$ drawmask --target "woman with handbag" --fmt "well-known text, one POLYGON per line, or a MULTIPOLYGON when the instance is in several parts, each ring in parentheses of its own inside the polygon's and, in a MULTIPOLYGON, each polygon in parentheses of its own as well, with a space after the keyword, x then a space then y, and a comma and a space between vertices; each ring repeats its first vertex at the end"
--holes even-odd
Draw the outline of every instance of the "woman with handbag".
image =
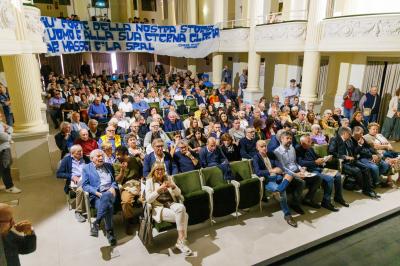
POLYGON ((177 224, 178 238, 175 247, 181 251, 184 255, 189 256, 193 253, 187 245, 186 240, 188 220, 188 216, 184 204, 177 202, 181 196, 181 192, 180 190, 173 181, 171 176, 168 176, 166 172, 164 163, 160 162, 155 162, 147 178, 145 192, 147 203, 152 205, 152 217, 158 224, 162 221, 173 222, 177 224))
POLYGON ((381 132, 384 137, 391 140, 400 141, 400 89, 399 87, 396 91, 395 96, 390 100, 389 107, 381 132))

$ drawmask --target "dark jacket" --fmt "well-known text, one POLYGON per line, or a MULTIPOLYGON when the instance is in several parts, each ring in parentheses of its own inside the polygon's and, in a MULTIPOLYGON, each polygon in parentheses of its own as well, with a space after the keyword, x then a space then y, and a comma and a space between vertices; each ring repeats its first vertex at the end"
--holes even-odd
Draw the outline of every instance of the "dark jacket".
POLYGON ((240 139, 239 144, 240 150, 240 154, 242 158, 250 159, 257 153, 256 146, 257 139, 255 138, 251 140, 250 141, 247 137, 243 137, 245 138, 240 139))
POLYGON ((200 150, 199 157, 201 165, 202 168, 208 167, 217 166, 225 162, 227 162, 227 159, 221 150, 217 147, 214 152, 209 152, 207 148, 207 145, 200 150))
MULTIPOLYGON (((278 175, 271 175, 267 168, 261 155, 258 152, 254 155, 252 163, 254 171, 255 174, 260 177, 264 177, 269 182, 279 182, 282 180, 282 176, 278 175)), ((275 160, 271 160, 270 158, 271 165, 273 168, 278 167, 280 167, 278 162, 275 160)))
POLYGON ((25 236, 21 236, 17 234, 12 231, 2 237, 0 236, 2 242, 4 247, 4 253, 6 260, 8 266, 20 266, 19 254, 28 254, 34 252, 36 249, 36 235, 34 234, 25 236))
POLYGON ((372 159, 372 155, 378 155, 378 152, 370 145, 364 140, 364 143, 360 146, 356 140, 352 138, 352 142, 355 148, 355 151, 358 156, 358 159, 367 159, 371 160, 372 159))
MULTIPOLYGON (((72 175, 72 156, 70 155, 66 155, 61 161, 56 173, 56 177, 59 178, 66 179, 66 183, 64 187, 65 194, 66 193, 68 193, 72 175)), ((83 158, 86 164, 90 162, 90 160, 86 157, 84 156, 83 158)))
MULTIPOLYGON (((176 164, 169 153, 168 152, 164 152, 164 161, 168 175, 173 175, 178 173, 178 168, 176 164)), ((147 177, 150 172, 152 167, 156 160, 154 152, 150 152, 152 153, 146 155, 144 159, 143 166, 143 177, 147 177)))
POLYGON ((312 171, 311 172, 315 170, 320 167, 314 161, 321 157, 319 156, 315 153, 315 152, 313 148, 306 149, 304 148, 300 145, 298 145, 295 150, 296 150, 296 156, 298 164, 303 167, 306 167, 308 171, 312 171))
POLYGON ((229 162, 235 161, 239 161, 242 159, 240 154, 240 150, 238 146, 237 145, 233 143, 231 146, 232 146, 231 150, 227 150, 229 149, 224 145, 221 146, 221 149, 225 156, 229 162))
MULTIPOLYGON (((185 155, 180 152, 182 151, 178 151, 174 154, 173 158, 175 162, 179 172, 180 173, 186 172, 194 170, 199 169, 200 163, 199 161, 197 165, 194 165, 191 159, 185 155)), ((197 160, 198 158, 197 153, 191 152, 192 156, 194 156, 197 160)))
POLYGON ((75 140, 78 136, 77 132, 73 131, 71 131, 71 133, 68 139, 66 140, 63 133, 61 132, 58 133, 54 136, 57 147, 60 149, 61 153, 61 160, 68 152, 69 154, 69 149, 73 144, 75 140))
POLYGON ((332 138, 329 144, 328 150, 329 154, 333 155, 334 158, 340 159, 344 159, 346 155, 356 158, 357 158, 355 148, 352 141, 350 140, 344 142, 341 136, 337 135, 336 136, 332 138))

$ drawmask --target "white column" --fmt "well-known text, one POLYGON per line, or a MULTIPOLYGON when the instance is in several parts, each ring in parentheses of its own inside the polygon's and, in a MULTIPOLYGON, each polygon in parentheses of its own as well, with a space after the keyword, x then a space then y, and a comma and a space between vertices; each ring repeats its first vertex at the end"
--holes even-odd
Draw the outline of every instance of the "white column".
POLYGON ((33 53, 24 55, 6 56, 2 57, 7 83, 9 89, 15 121, 13 139, 14 140, 13 149, 15 153, 15 161, 13 167, 17 168, 20 179, 31 177, 41 177, 50 176, 52 172, 49 153, 48 140, 48 124, 44 124, 42 119, 41 108, 43 104, 41 97, 41 87, 39 65, 33 53))
POLYGON ((250 22, 249 37, 248 68, 248 82, 247 87, 244 94, 244 100, 253 103, 259 99, 265 93, 260 89, 259 82, 259 76, 261 55, 255 51, 255 29, 256 23, 257 5, 257 1, 248 0, 249 10, 249 15, 250 22))
POLYGON ((350 72, 349 80, 349 84, 351 84, 355 87, 362 90, 364 73, 366 68, 367 62, 367 56, 364 54, 354 54, 352 62, 350 72))
POLYGON ((317 99, 317 81, 319 73, 320 61, 320 54, 318 51, 318 46, 320 38, 321 30, 321 23, 324 18, 326 14, 327 0, 310 0, 310 4, 308 20, 307 27, 307 32, 305 44, 304 60, 303 65, 303 74, 301 96, 301 101, 308 102, 315 102, 317 99))
MULTIPOLYGON (((222 76, 221 77, 223 66, 223 54, 221 53, 213 53, 212 58, 212 82, 215 88, 221 84, 222 76)), ((224 1, 214 1, 213 4, 214 20, 214 24, 222 23, 224 18, 224 1)))
MULTIPOLYGON (((197 0, 188 0, 188 24, 193 24, 193 25, 197 24, 197 0)), ((189 58, 187 62, 188 68, 192 73, 193 75, 197 73, 196 59, 193 59, 189 58)))

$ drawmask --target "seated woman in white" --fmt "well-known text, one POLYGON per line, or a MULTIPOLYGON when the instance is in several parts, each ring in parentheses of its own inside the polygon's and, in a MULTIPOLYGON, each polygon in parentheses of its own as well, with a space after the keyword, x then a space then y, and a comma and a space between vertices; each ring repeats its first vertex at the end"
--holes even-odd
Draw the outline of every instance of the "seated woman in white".
POLYGON ((130 114, 133 112, 133 107, 131 102, 129 102, 129 97, 127 95, 123 95, 122 97, 122 101, 119 103, 118 107, 119 111, 123 112, 126 116, 130 116, 129 114, 130 114), (128 115, 126 115, 127 113, 128 113, 128 115))
POLYGON ((164 163, 159 162, 155 162, 147 178, 145 192, 147 204, 148 203, 152 205, 152 218, 158 223, 162 221, 172 222, 176 223, 178 234, 178 239, 175 246, 183 253, 187 256, 191 255, 193 253, 186 243, 186 239, 188 220, 188 216, 184 205, 177 202, 181 195, 181 191, 174 183, 171 176, 166 175, 164 163))

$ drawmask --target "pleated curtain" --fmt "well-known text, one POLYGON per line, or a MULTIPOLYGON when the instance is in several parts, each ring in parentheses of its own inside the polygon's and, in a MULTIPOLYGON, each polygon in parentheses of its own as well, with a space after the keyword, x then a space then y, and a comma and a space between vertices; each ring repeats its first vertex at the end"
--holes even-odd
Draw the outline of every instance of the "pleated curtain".
POLYGON ((129 53, 116 53, 117 67, 117 73, 122 74, 128 74, 129 70, 129 53))
POLYGON ((99 75, 100 74, 101 74, 104 69, 106 73, 107 74, 109 75, 113 73, 112 72, 111 55, 107 53, 93 53, 92 55, 94 68, 94 72, 99 75))
POLYGON ((62 74, 62 72, 61 61, 60 56, 50 56, 46 57, 44 54, 40 54, 40 62, 41 66, 45 65, 49 65, 52 71, 57 74, 62 74))
POLYGON ((387 113, 390 100, 394 96, 397 89, 400 88, 400 63, 398 62, 388 62, 386 69, 386 73, 384 79, 384 83, 381 94, 381 101, 380 110, 379 114, 378 121, 382 124, 387 113))
POLYGON ((83 58, 81 53, 77 53, 75 54, 63 54, 63 60, 64 70, 65 74, 79 75, 80 73, 80 66, 81 68, 83 58))
POLYGON ((366 67, 363 80, 363 84, 361 90, 362 92, 366 92, 373 86, 377 86, 379 91, 382 81, 385 64, 383 61, 368 61, 366 67))

